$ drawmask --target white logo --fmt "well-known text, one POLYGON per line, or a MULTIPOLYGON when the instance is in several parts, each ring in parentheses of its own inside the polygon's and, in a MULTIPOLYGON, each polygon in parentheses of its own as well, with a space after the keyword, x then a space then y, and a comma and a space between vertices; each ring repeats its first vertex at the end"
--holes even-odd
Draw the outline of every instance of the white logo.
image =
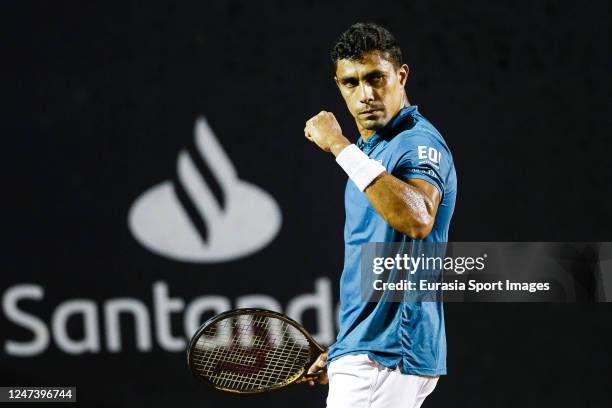
POLYGON ((418 156, 419 160, 428 160, 433 163, 438 164, 440 163, 441 155, 441 153, 437 150, 431 147, 425 146, 420 145, 419 147, 418 145, 418 156))
POLYGON ((133 236, 146 248, 160 255, 177 260, 193 262, 221 262, 245 256, 264 248, 277 234, 282 222, 281 212, 273 197, 258 187, 239 179, 236 170, 204 118, 199 118, 195 124, 194 136, 196 150, 218 184, 223 200, 218 200, 186 149, 179 153, 177 163, 177 185, 169 180, 150 188, 136 200, 129 211, 128 224, 133 236), (177 195, 177 190, 183 191, 192 209, 190 215, 177 195), (194 225, 193 215, 205 226, 205 234, 194 225))

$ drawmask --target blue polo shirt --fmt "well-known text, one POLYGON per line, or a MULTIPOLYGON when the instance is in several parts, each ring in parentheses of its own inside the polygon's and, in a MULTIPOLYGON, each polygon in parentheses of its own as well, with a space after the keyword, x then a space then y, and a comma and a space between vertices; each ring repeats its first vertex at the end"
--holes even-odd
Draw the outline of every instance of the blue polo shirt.
MULTIPOLYGON (((442 302, 364 302, 361 291, 361 260, 362 244, 372 242, 412 242, 411 238, 395 230, 384 221, 371 204, 364 193, 349 179, 345 191, 345 205, 346 219, 344 231, 345 249, 344 267, 340 282, 340 329, 336 341, 329 349, 328 362, 349 354, 368 354, 372 359, 389 368, 395 368, 401 363, 402 373, 434 376, 446 374, 446 343, 442 302)), ((451 218, 454 209, 457 186, 456 175, 451 153, 443 138, 433 125, 418 112, 417 106, 410 106, 403 109, 384 127, 365 142, 360 138, 357 143, 358 147, 371 158, 381 162, 389 173, 403 180, 417 178, 429 182, 440 191, 441 200, 432 230, 421 242, 446 242, 451 218)))

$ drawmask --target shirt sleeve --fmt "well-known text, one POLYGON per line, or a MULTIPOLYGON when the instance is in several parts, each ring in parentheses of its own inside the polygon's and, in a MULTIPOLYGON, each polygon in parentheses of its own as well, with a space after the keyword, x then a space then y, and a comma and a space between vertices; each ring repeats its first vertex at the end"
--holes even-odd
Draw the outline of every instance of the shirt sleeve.
POLYGON ((396 158, 394 167, 391 173, 395 176, 403 180, 410 179, 421 179, 426 181, 435 186, 440 192, 441 200, 444 195, 445 184, 443 175, 448 173, 449 163, 450 159, 446 150, 443 145, 438 142, 432 137, 425 135, 405 135, 399 134, 395 154, 396 158))

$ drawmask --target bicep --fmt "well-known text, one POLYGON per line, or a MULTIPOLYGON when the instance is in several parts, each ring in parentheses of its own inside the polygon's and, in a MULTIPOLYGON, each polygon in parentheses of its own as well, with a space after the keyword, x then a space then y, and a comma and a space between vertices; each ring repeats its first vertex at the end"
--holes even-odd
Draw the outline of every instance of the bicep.
POLYGON ((423 198, 427 204, 428 212, 431 217, 435 217, 438 207, 440 203, 441 197, 438 187, 431 183, 423 179, 417 178, 408 178, 403 181, 418 191, 423 198))

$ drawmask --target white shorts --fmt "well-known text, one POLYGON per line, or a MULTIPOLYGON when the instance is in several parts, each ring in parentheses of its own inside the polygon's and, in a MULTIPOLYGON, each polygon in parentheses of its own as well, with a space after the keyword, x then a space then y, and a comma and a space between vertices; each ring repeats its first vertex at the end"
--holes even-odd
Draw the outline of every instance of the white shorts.
POLYGON ((429 377, 414 375, 402 374, 399 369, 389 369, 374 361, 366 353, 357 355, 347 355, 331 362, 328 367, 329 387, 329 393, 327 399, 327 408, 418 408, 429 394, 433 391, 438 381, 438 377, 429 377))

